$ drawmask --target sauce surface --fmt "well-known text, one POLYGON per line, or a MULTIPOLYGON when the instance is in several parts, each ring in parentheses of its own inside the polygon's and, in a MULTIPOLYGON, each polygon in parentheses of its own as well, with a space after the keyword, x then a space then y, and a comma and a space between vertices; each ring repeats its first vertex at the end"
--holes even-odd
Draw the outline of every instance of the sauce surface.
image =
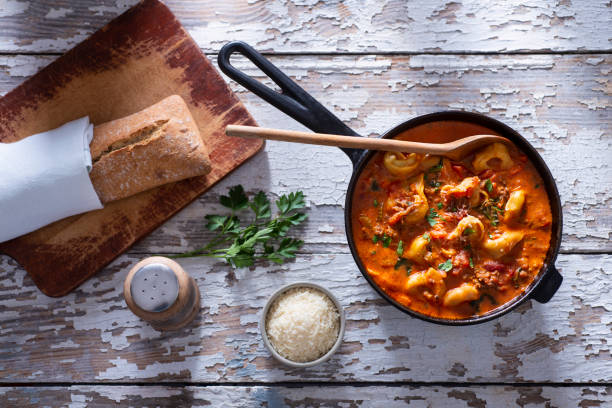
MULTIPOLYGON (((514 147, 492 143, 457 162, 436 156, 406 155, 389 152, 377 152, 363 169, 354 191, 351 218, 356 249, 368 273, 382 290, 399 303, 423 314, 438 318, 461 319, 484 314, 503 305, 522 293, 540 271, 550 244, 552 218, 549 201, 541 177, 525 155, 514 147)), ((487 128, 460 121, 439 121, 418 126, 399 135, 398 139, 441 143, 476 134, 496 134, 487 128)))

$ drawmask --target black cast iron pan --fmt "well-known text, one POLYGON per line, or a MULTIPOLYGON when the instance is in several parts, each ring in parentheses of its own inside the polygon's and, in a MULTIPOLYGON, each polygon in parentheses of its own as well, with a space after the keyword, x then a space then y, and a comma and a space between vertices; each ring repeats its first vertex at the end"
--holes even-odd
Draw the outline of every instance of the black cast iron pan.
MULTIPOLYGON (((551 243, 543 267, 530 286, 519 296, 502 306, 483 315, 458 320, 434 318, 414 311, 398 303, 389 296, 371 279, 358 255, 352 233, 351 216, 353 191, 360 175, 367 162, 373 157, 374 151, 342 148, 353 163, 353 172, 346 194, 345 217, 345 226, 348 243, 355 261, 364 277, 381 296, 400 310, 410 315, 433 323, 449 325, 464 325, 480 323, 496 318, 508 312, 530 298, 544 304, 550 300, 561 284, 562 278, 554 265, 560 246, 562 230, 562 212, 559 194, 554 180, 546 164, 530 143, 514 130, 499 121, 480 114, 461 111, 442 111, 421 116, 408 120, 389 130, 380 137, 392 138, 411 128, 428 123, 442 121, 461 121, 483 126, 511 140, 531 161, 539 172, 544 182, 549 198, 553 217, 551 243)), ((219 67, 225 74, 266 101, 315 132, 355 136, 360 136, 347 126, 264 57, 244 42, 230 42, 221 49, 218 58, 219 67), (235 53, 243 54, 281 88, 281 93, 271 89, 232 66, 229 58, 235 53)))

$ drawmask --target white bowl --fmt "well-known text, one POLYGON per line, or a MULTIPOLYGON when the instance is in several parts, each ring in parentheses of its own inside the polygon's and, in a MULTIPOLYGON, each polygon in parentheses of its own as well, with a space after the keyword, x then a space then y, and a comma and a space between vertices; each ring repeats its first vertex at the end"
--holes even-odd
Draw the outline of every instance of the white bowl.
POLYGON ((262 313, 259 324, 260 331, 263 339, 264 344, 272 356, 278 361, 290 367, 299 368, 311 367, 319 364, 329 359, 337 350, 340 346, 342 342, 345 329, 345 316, 344 311, 340 303, 334 295, 328 290, 316 284, 308 282, 297 282, 282 287, 271 295, 265 306, 262 313), (328 296, 336 307, 340 320, 340 329, 335 343, 327 353, 315 360, 306 362, 296 362, 288 359, 282 356, 275 350, 268 337, 266 329, 266 322, 268 313, 271 306, 278 297, 287 290, 301 287, 313 288, 320 291, 328 296))

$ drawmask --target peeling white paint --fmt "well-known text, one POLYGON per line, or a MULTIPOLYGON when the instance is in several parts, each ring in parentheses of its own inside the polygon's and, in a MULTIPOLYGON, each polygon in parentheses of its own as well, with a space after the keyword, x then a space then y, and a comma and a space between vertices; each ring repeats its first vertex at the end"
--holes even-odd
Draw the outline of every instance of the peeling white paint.
POLYGON ((59 8, 51 8, 45 16, 46 19, 56 19, 65 17, 70 13, 72 12, 72 9, 70 9, 61 7, 59 8))
MULTIPOLYGON (((438 326, 409 317, 383 302, 359 273, 350 255, 344 254, 300 255, 295 263, 235 270, 233 279, 228 283, 229 267, 213 260, 197 258, 180 260, 181 265, 197 280, 202 292, 202 314, 187 328, 168 334, 156 332, 125 309, 121 293, 121 283, 130 265, 141 257, 123 255, 112 264, 126 266, 104 274, 104 279, 92 278, 75 293, 53 301, 53 308, 61 310, 67 305, 77 305, 79 313, 53 318, 56 323, 63 322, 62 334, 79 343, 82 347, 42 350, 33 341, 15 344, 15 336, 0 334, 0 344, 12 347, 10 355, 19 355, 20 366, 32 371, 31 378, 44 378, 48 381, 70 381, 77 372, 80 379, 121 381, 125 379, 150 380, 162 375, 199 381, 288 381, 327 378, 331 370, 336 381, 399 381, 454 381, 457 377, 449 372, 457 362, 465 371, 463 379, 471 381, 610 381, 608 345, 612 324, 612 288, 610 276, 612 255, 560 255, 557 265, 565 280, 559 292, 548 304, 527 303, 516 311, 494 321, 470 327, 438 326), (313 280, 330 289, 346 309, 347 328, 340 352, 328 363, 306 371, 287 370, 273 361, 262 344, 257 325, 262 308, 270 295, 281 285, 302 280, 313 280), (118 317, 114 310, 119 310, 125 318, 134 318, 137 325, 113 324, 118 317), (97 290, 110 291, 110 296, 100 299, 97 290), (214 315, 205 314, 215 304, 219 311, 214 315), (101 344, 109 347, 105 353, 95 351, 101 344), (53 364, 69 359, 74 359, 73 363, 53 364), (109 318, 102 316, 100 310, 110 313, 109 318), (91 359, 97 361, 96 367, 87 362, 91 359), (47 358, 34 357, 43 352, 47 358)), ((0 275, 24 273, 8 264, 5 257, 0 259, 0 275)), ((30 282, 18 291, 29 296, 44 298, 30 282)), ((40 340, 52 336, 56 328, 45 328, 36 332, 40 340)), ((22 300, 19 307, 28 315, 34 300, 22 300)), ((11 325, 12 329, 23 331, 23 327, 11 325)))
POLYGON ((22 14, 29 9, 30 1, 8 0, 3 0, 0 6, 0 18, 5 17, 10 17, 22 14))
MULTIPOLYGON (((401 0, 327 2, 323 1, 305 2, 293 0, 257 1, 230 0, 222 2, 211 0, 188 2, 181 0, 167 0, 166 3, 206 52, 216 52, 227 40, 238 39, 246 41, 261 49, 279 52, 363 52, 484 51, 488 52, 503 51, 544 50, 563 51, 583 49, 590 50, 609 50, 609 39, 600 28, 608 25, 610 11, 606 0, 568 2, 568 4, 556 4, 543 0, 532 0, 526 3, 467 0, 456 2, 441 1, 421 2, 416 8, 401 0)), ((0 51, 26 50, 32 52, 66 51, 70 46, 63 39, 73 27, 67 26, 52 26, 52 35, 32 30, 28 25, 29 17, 17 22, 22 41, 16 43, 0 33, 0 51), (54 39, 50 42, 39 41, 50 37, 54 39)), ((111 18, 123 12, 138 0, 119 0, 101 3, 88 1, 81 7, 87 7, 83 25, 91 27, 88 33, 102 26, 111 18)), ((27 14, 32 8, 25 2, 6 0, 7 9, 0 9, 0 18, 27 14)), ((31 13, 34 18, 39 11, 38 7, 31 13)))

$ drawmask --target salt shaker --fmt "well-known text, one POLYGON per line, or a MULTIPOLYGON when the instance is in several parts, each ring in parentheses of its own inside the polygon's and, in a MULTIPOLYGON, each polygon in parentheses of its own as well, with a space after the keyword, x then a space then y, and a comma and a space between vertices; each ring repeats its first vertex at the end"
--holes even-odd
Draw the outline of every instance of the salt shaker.
POLYGON ((177 262, 164 257, 151 257, 138 262, 129 272, 124 283, 124 295, 127 305, 135 314, 151 324, 153 328, 160 331, 175 330, 185 326, 194 319, 200 309, 200 292, 194 279, 187 274, 177 262))

